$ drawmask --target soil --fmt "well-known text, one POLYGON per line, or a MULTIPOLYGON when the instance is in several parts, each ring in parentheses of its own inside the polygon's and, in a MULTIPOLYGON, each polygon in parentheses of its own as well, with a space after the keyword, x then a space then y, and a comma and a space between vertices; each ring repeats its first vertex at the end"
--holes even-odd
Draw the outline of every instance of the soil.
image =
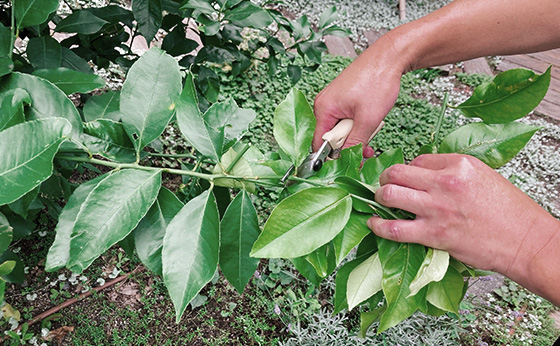
MULTIPOLYGON (((175 315, 172 303, 160 277, 154 275, 141 264, 133 260, 120 263, 126 255, 122 249, 115 247, 99 258, 84 274, 88 279, 75 285, 65 281, 50 285, 61 273, 70 278, 71 273, 66 270, 49 273, 44 272, 44 260, 40 260, 30 268, 23 285, 7 285, 6 300, 22 314, 22 323, 80 294, 86 285, 91 287, 100 286, 96 281, 97 277, 105 277, 107 282, 115 267, 119 267, 123 274, 129 275, 127 279, 93 294, 71 305, 29 328, 37 335, 41 335, 41 326, 48 322, 50 333, 42 339, 56 345, 98 345, 100 335, 104 338, 104 345, 113 345, 123 335, 129 334, 132 328, 142 335, 142 342, 129 344, 142 345, 160 345, 165 342, 171 345, 199 345, 218 344, 216 340, 229 340, 224 344, 251 345, 261 344, 257 340, 272 340, 287 336, 287 328, 283 321, 265 306, 268 302, 255 302, 259 289, 253 284, 248 285, 245 292, 240 296, 221 276, 215 284, 208 285, 200 293, 208 298, 203 305, 195 308, 187 307, 179 323, 175 323, 175 315), (236 319, 237 315, 266 325, 262 330, 249 331, 236 319), (31 302, 26 297, 26 293, 34 293, 38 296, 31 302), (87 330, 94 328, 96 335, 87 336, 87 330), (62 292, 53 299, 53 291, 62 292), (250 333, 258 333, 257 337, 250 333)), ((20 257, 29 265, 26 259, 43 258, 50 242, 37 239, 25 239, 18 244, 21 248, 20 257)))

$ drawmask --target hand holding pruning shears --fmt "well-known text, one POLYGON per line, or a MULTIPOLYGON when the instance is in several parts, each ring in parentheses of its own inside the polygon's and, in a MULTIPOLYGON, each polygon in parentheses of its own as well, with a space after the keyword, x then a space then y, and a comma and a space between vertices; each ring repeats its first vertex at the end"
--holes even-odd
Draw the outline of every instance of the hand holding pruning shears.
MULTIPOLYGON (((303 178, 307 178, 312 176, 321 169, 325 161, 332 159, 336 159, 340 156, 340 151, 352 129, 354 122, 352 119, 343 119, 331 130, 325 133, 322 137, 323 142, 318 150, 309 154, 301 165, 296 169, 295 174, 298 177, 303 178)), ((293 172, 295 166, 292 166, 287 172, 282 179, 284 183, 293 172)), ((378 127, 376 131, 371 135, 370 140, 380 130, 384 123, 382 122, 378 127)))

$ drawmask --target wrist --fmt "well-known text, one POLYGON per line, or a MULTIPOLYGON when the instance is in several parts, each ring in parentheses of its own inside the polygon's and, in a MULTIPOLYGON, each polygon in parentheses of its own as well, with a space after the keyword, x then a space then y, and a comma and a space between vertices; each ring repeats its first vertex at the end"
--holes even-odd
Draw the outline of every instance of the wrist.
POLYGON ((560 297, 558 289, 560 282, 560 269, 556 264, 560 256, 560 222, 545 211, 543 209, 542 212, 535 216, 534 222, 527 232, 512 260, 501 270, 497 268, 501 273, 537 294, 549 300, 557 305, 560 304, 560 297))

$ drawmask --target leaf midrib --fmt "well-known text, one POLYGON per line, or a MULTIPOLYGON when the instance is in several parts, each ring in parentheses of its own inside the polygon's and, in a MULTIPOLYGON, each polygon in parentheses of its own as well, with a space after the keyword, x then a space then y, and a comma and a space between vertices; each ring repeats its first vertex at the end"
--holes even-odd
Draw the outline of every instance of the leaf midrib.
POLYGON ((259 252, 272 244, 277 242, 278 240, 282 239, 286 236, 291 235, 293 230, 296 228, 299 228, 312 220, 317 218, 325 214, 333 209, 337 207, 351 196, 347 195, 341 199, 337 200, 325 207, 321 209, 316 213, 313 214, 302 221, 293 226, 290 230, 282 234, 274 239, 258 250, 259 252))
POLYGON ((62 136, 54 142, 51 143, 44 147, 44 150, 40 151, 37 155, 31 157, 27 160, 20 164, 2 173, 0 173, 0 178, 6 174, 10 173, 14 170, 18 169, 23 166, 25 166, 30 162, 34 160, 40 156, 40 155, 49 150, 54 146, 65 140, 65 136, 62 136))
POLYGON ((456 152, 462 154, 466 153, 471 150, 491 148, 491 144, 492 145, 496 146, 528 134, 531 131, 527 131, 512 137, 511 137, 503 139, 493 139, 481 141, 476 143, 472 145, 470 145, 456 152))
POLYGON ((24 20, 27 14, 37 0, 32 0, 28 7, 25 10, 22 15, 20 19, 20 23, 18 23, 17 28, 21 28, 20 26, 21 22, 24 22, 24 20))
MULTIPOLYGON (((405 282, 405 278, 410 266, 410 245, 407 245, 406 252, 406 257, 403 261, 404 265, 403 270, 399 272, 402 273, 402 279, 401 284, 394 302, 390 306, 388 305, 387 309, 384 315, 391 316, 398 305, 396 303, 400 301, 402 296, 404 295, 405 282)), ((390 256, 392 257, 399 251, 397 250, 390 256)))
MULTIPOLYGON (((104 228, 108 221, 112 219, 114 215, 122 209, 126 202, 130 200, 130 196, 134 195, 146 184, 151 181, 153 177, 161 173, 158 171, 153 174, 140 185, 136 188, 131 191, 131 192, 123 202, 117 209, 113 209, 113 211, 98 228, 100 229, 104 228)), ((84 236, 86 242, 82 245, 84 245, 74 257, 74 258, 78 258, 83 252, 87 247, 86 245, 91 241, 92 237, 85 232, 82 232, 71 238, 71 242, 75 239, 84 236)), ((90 193, 82 205, 78 214, 74 223, 74 229, 80 216, 84 210, 83 206, 87 205, 89 201, 91 196, 99 186, 99 183, 90 193)), ((71 261, 68 266, 72 266, 72 264, 76 264, 76 261, 71 261)), ((101 180, 104 181, 110 177, 106 177, 108 178, 101 180)))
MULTIPOLYGON (((143 146, 142 144, 142 140, 144 137, 144 135, 146 127, 146 123, 148 118, 151 113, 148 111, 152 109, 152 106, 155 92, 152 92, 150 96, 146 113, 146 117, 145 115, 142 120, 142 124, 141 133, 139 134, 138 145, 136 152, 138 156, 140 152, 141 151, 143 146)), ((161 63, 160 59, 158 59, 158 63, 156 71, 153 75, 157 76, 156 77, 156 81, 155 79, 154 85, 158 85, 160 75, 161 63)))
POLYGON ((525 86, 505 96, 489 102, 484 102, 480 104, 469 105, 465 106, 459 106, 456 108, 462 109, 481 108, 495 104, 515 95, 520 92, 526 89, 527 88, 532 86, 539 82, 542 75, 538 75, 533 79, 536 79, 532 82, 531 82, 525 86))

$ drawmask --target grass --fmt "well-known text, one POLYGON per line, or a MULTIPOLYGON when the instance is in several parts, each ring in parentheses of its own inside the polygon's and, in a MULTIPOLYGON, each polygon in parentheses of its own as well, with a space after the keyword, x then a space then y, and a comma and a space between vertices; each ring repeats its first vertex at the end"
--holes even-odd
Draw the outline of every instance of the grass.
POLYGON ((462 302, 460 313, 462 318, 461 322, 466 331, 460 335, 463 344, 484 345, 495 345, 508 344, 512 346, 533 345, 552 345, 560 335, 560 332, 553 322, 549 314, 557 309, 553 305, 510 280, 506 279, 504 285, 483 297, 468 297, 462 302))

